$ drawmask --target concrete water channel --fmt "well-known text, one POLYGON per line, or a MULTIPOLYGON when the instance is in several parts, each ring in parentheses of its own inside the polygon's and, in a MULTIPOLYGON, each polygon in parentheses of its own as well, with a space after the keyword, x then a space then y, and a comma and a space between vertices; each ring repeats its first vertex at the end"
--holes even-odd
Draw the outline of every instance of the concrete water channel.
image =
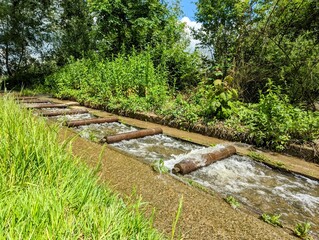
MULTIPOLYGON (((282 224, 291 228, 299 222, 310 222, 312 226, 312 236, 319 239, 319 181, 308 178, 300 174, 293 173, 281 172, 262 163, 257 162, 246 156, 234 155, 191 172, 179 177, 182 179, 199 184, 204 187, 218 193, 221 197, 232 196, 236 198, 245 208, 259 215, 263 213, 276 214, 281 214, 282 224)), ((196 159, 200 162, 202 162, 201 156, 225 148, 220 144, 213 146, 209 146, 196 143, 189 140, 181 139, 165 134, 156 134, 154 135, 120 141, 110 144, 114 148, 118 149, 131 155, 148 164, 158 163, 160 159, 171 174, 175 165, 186 159, 196 159)), ((74 104, 65 105, 61 104, 52 104, 50 99, 45 100, 37 99, 24 100, 27 107, 37 109, 36 113, 47 117, 66 125, 82 120, 88 120, 97 119, 100 117, 85 110, 71 110, 67 107, 74 104)), ((115 121, 102 123, 80 124, 71 128, 82 137, 88 140, 100 143, 107 141, 107 136, 129 133, 140 130, 141 126, 135 126, 119 121, 115 121)))

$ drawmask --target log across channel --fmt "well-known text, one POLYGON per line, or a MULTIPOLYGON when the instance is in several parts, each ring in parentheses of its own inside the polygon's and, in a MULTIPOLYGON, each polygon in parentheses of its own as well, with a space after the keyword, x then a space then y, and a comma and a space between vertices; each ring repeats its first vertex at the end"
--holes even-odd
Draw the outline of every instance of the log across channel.
POLYGON ((119 119, 116 117, 112 117, 108 118, 98 118, 82 120, 78 120, 68 121, 63 124, 69 127, 73 127, 85 125, 96 124, 101 123, 105 123, 118 122, 119 119))
POLYGON ((150 136, 160 134, 164 133, 162 132, 164 131, 160 128, 152 128, 150 129, 145 129, 131 132, 125 133, 109 136, 104 137, 101 141, 101 142, 105 142, 109 144, 119 142, 123 140, 127 140, 141 138, 146 136, 150 136))
POLYGON ((70 110, 63 110, 52 112, 48 111, 44 111, 40 112, 41 115, 45 117, 50 117, 62 115, 72 115, 88 113, 89 111, 85 109, 74 109, 70 110))
POLYGON ((23 99, 18 101, 21 103, 26 104, 41 103, 46 103, 50 102, 48 100, 36 99, 23 99))
POLYGON ((38 105, 31 106, 27 106, 27 108, 39 109, 44 108, 67 108, 68 106, 64 104, 36 104, 38 105))
POLYGON ((185 159, 178 163, 174 165, 173 172, 174 173, 186 174, 196 170, 204 166, 207 166, 215 162, 231 156, 235 154, 236 154, 236 149, 234 146, 228 145, 223 148, 213 151, 214 152, 204 154, 198 157, 203 160, 198 161, 200 160, 193 158, 191 158, 185 159))
POLYGON ((34 99, 32 100, 38 99, 38 97, 34 97, 24 96, 18 96, 14 98, 17 100, 29 100, 34 99))

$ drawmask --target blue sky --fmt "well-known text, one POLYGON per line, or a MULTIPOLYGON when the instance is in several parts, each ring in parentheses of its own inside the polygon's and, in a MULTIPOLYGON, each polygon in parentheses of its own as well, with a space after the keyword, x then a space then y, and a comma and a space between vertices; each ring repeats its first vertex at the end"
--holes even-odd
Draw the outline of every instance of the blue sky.
POLYGON ((186 16, 187 17, 191 20, 194 21, 195 19, 194 20, 194 15, 196 11, 196 7, 195 2, 198 2, 195 0, 181 0, 181 8, 184 13, 182 17, 186 16))

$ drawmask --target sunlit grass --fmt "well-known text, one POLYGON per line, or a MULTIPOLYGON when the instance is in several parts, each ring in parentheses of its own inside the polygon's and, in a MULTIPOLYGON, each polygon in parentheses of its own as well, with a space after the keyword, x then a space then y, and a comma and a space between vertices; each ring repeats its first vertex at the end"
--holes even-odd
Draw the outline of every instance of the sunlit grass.
POLYGON ((31 113, 15 104, 11 98, 0 99, 0 206, 0 238, 13 239, 159 239, 164 238, 151 226, 152 220, 145 220, 140 211, 140 202, 128 205, 121 199, 104 186, 99 185, 95 176, 86 166, 73 157, 64 144, 58 144, 57 136, 58 126, 48 126, 44 120, 33 118, 31 113))

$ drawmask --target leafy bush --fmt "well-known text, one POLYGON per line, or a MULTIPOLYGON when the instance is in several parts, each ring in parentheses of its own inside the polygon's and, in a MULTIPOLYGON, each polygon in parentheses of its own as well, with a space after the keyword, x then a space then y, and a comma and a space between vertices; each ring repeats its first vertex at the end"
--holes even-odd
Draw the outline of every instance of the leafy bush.
POLYGON ((158 110, 156 112, 166 117, 171 118, 176 120, 180 123, 184 122, 193 124, 199 121, 200 117, 200 106, 197 105, 193 103, 180 94, 178 94, 172 101, 168 102, 165 106, 158 110))
POLYGON ((212 84, 206 81, 201 83, 194 97, 197 99, 202 110, 202 115, 208 118, 215 117, 219 119, 225 119, 229 117, 232 113, 232 103, 236 100, 238 96, 237 91, 233 88, 231 86, 233 79, 231 76, 227 76, 224 80, 217 79, 212 84))
POLYGON ((288 96, 281 93, 281 88, 273 86, 272 82, 269 80, 267 94, 260 94, 260 101, 256 104, 242 105, 237 109, 236 113, 228 123, 233 125, 244 126, 244 131, 248 132, 257 145, 261 146, 265 146, 279 150, 283 150, 289 141, 295 140, 308 141, 312 140, 318 137, 319 133, 318 117, 318 113, 309 112, 293 106, 289 102, 288 96))
POLYGON ((200 56, 197 52, 191 53, 185 51, 186 47, 185 43, 181 42, 176 44, 170 48, 165 48, 159 47, 154 50, 154 57, 153 55, 154 62, 158 62, 160 60, 159 64, 167 70, 167 77, 168 83, 172 92, 179 91, 184 91, 191 87, 196 87, 200 81, 202 73, 201 67, 202 62, 200 56))
POLYGON ((138 54, 133 54, 129 56, 120 55, 116 58, 111 60, 102 60, 97 57, 93 57, 90 59, 84 59, 75 61, 71 59, 70 63, 46 79, 46 82, 55 93, 57 97, 68 98, 74 98, 81 102, 97 103, 101 105, 108 105, 112 108, 119 108, 141 110, 151 110, 162 105, 167 96, 166 72, 160 68, 155 68, 148 52, 138 54))

